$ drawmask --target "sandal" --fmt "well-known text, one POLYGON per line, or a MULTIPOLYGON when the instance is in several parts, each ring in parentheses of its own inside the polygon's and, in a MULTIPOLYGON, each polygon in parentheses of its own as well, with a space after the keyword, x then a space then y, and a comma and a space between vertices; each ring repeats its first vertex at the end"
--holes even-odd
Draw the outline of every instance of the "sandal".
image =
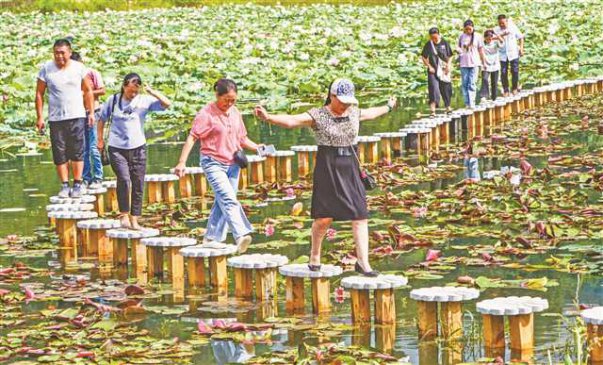
POLYGON ((322 265, 320 264, 315 265, 311 264, 308 264, 308 266, 309 270, 315 272, 319 272, 321 269, 322 265))

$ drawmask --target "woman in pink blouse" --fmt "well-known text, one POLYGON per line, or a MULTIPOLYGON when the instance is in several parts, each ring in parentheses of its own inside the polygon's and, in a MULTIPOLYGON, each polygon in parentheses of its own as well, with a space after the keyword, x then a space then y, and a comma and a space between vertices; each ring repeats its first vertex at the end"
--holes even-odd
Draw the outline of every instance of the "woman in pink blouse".
POLYGON ((227 79, 221 79, 215 83, 216 101, 208 104, 198 112, 193 122, 190 133, 183 147, 179 161, 174 172, 181 177, 185 174, 186 161, 195 142, 200 141, 201 166, 214 193, 214 201, 208 221, 203 243, 215 241, 222 242, 226 240, 228 228, 232 231, 240 254, 245 252, 252 240, 250 235, 253 229, 237 199, 240 166, 235 161, 235 154, 241 153, 242 147, 256 152, 259 146, 247 137, 247 132, 240 113, 235 105, 237 98, 237 86, 234 81, 227 79))

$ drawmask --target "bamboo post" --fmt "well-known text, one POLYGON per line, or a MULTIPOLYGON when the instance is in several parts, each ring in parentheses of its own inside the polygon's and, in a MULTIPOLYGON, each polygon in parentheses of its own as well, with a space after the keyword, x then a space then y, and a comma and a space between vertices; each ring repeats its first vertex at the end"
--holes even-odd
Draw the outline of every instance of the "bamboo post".
POLYGON ((441 322, 442 336, 447 339, 462 337, 462 306, 461 302, 441 302, 441 322))
POLYGON ((253 297, 253 270, 249 269, 237 268, 233 268, 234 275, 235 293, 235 297, 239 298, 250 299, 253 297))
POLYGON ((206 285, 205 268, 205 259, 201 257, 187 257, 187 273, 189 286, 195 288, 201 288, 206 285))
POLYGON ((505 347, 504 322, 504 316, 499 316, 484 314, 482 315, 483 321, 482 327, 483 325, 484 346, 487 348, 491 348, 496 349, 505 347))
POLYGON ((226 256, 213 256, 209 258, 210 280, 211 285, 218 290, 219 295, 224 295, 227 293, 228 285, 228 276, 226 262, 226 256))
POLYGON ((286 276, 286 311, 293 313, 303 313, 305 305, 304 296, 304 278, 296 277, 292 277, 286 276))
POLYGON ((395 299, 394 294, 394 290, 390 288, 391 289, 377 289, 374 291, 375 303, 375 324, 394 324, 396 319, 395 299))
POLYGON ((255 272, 256 286, 255 284, 256 294, 256 300, 261 302, 266 301, 275 300, 276 296, 276 278, 277 268, 267 268, 265 269, 257 269, 255 272))
POLYGON ((534 340, 533 341, 534 327, 534 316, 532 312, 528 314, 523 314, 508 316, 511 346, 510 346, 512 350, 517 350, 521 351, 533 348, 534 340))
POLYGON ((326 312, 330 311, 330 285, 329 278, 322 277, 320 278, 311 278, 312 300, 313 313, 317 314, 326 312))
POLYGON ((371 320, 370 307, 369 290, 350 289, 352 308, 352 320, 354 324, 370 323, 371 320))
POLYGON ((417 301, 418 311, 418 330, 420 339, 426 339, 426 340, 434 338, 437 336, 437 319, 438 321, 437 312, 437 302, 417 301))

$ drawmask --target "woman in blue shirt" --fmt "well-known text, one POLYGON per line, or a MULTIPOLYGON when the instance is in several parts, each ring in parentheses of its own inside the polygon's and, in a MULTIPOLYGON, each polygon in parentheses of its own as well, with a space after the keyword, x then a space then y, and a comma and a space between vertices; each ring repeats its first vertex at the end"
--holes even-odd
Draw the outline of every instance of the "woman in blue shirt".
POLYGON ((108 149, 111 166, 117 178, 117 193, 121 224, 123 228, 140 229, 138 219, 142 214, 142 205, 144 189, 144 179, 146 171, 146 141, 144 131, 144 122, 148 112, 166 110, 172 103, 164 96, 147 85, 145 89, 148 95, 140 95, 141 79, 137 73, 129 73, 124 79, 120 93, 114 95, 107 100, 101 108, 100 124, 98 122, 98 147, 101 151, 104 147, 103 133, 105 122, 110 121, 108 144, 108 149))

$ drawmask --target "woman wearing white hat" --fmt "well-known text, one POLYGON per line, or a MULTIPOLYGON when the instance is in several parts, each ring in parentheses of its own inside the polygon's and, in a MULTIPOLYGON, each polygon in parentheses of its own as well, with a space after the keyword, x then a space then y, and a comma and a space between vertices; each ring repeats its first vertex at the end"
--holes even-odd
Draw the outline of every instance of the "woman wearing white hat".
POLYGON ((271 115, 261 106, 255 107, 255 114, 264 121, 286 128, 308 127, 313 129, 318 146, 318 150, 314 174, 311 215, 314 220, 312 227, 312 247, 309 268, 314 271, 321 270, 320 259, 321 244, 328 229, 333 221, 352 221, 352 225, 357 257, 356 271, 367 276, 378 276, 378 272, 372 270, 368 258, 368 211, 366 201, 366 192, 360 177, 360 168, 357 156, 357 138, 361 121, 374 119, 389 112, 396 104, 396 99, 392 96, 386 105, 361 110, 354 95, 355 88, 352 82, 346 79, 337 79, 330 86, 325 105, 319 108, 314 108, 303 114, 291 115, 271 115))

